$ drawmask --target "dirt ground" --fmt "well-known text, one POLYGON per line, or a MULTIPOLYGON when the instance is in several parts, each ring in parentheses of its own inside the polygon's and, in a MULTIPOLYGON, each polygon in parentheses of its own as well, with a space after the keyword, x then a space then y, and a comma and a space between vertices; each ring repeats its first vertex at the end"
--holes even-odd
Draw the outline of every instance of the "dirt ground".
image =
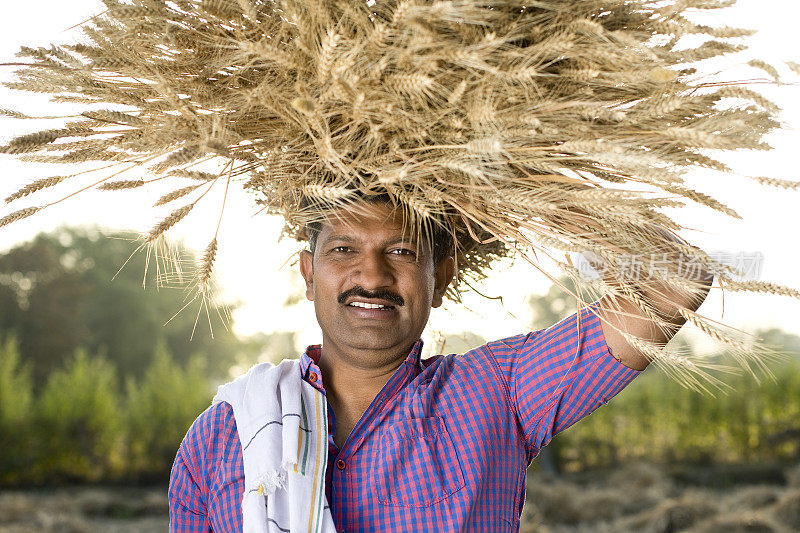
POLYGON ((737 469, 672 469, 670 474, 659 468, 644 464, 632 464, 608 473, 573 476, 557 479, 544 476, 529 475, 520 533, 572 533, 576 532, 609 533, 627 532, 660 533, 684 532, 699 533, 777 533, 800 532, 800 465, 782 469, 741 468, 737 469))
MULTIPOLYGON (((769 482, 726 476, 676 475, 650 465, 636 464, 605 473, 586 474, 556 478, 537 474, 529 475, 526 499, 520 533, 629 532, 658 533, 684 532, 691 533, 800 532, 800 465, 778 471, 778 475, 765 476, 769 482)), ((164 532, 168 526, 168 508, 165 488, 126 488, 73 487, 48 490, 3 490, 0 494, 0 532, 73 533, 95 532, 134 533, 164 532)))
POLYGON ((0 495, 0 532, 7 533, 35 532, 40 533, 93 533, 97 532, 132 533, 165 532, 168 528, 168 506, 166 489, 156 489, 108 487, 68 487, 49 490, 44 489, 30 490, 1 490, 0 495))

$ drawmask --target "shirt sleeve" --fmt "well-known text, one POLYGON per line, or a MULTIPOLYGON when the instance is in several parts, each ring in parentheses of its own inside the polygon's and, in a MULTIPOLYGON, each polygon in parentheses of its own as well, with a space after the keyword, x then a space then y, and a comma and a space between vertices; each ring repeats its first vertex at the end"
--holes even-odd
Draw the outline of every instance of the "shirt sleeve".
POLYGON ((187 464, 182 443, 172 468, 169 487, 169 514, 170 518, 169 529, 170 533, 206 533, 210 531, 203 491, 195 479, 191 469, 187 464))
POLYGON ((209 465, 214 463, 214 451, 217 447, 220 427, 224 428, 225 404, 218 404, 207 409, 193 422, 179 448, 171 472, 168 495, 169 499, 170 522, 169 529, 170 533, 206 533, 212 530, 208 506, 210 490, 207 469, 209 465))
POLYGON ((636 377, 641 372, 625 366, 612 356, 605 340, 595 303, 568 317, 550 328, 489 343, 485 347, 488 353, 497 363, 525 437, 531 458, 557 434, 606 403, 636 377))

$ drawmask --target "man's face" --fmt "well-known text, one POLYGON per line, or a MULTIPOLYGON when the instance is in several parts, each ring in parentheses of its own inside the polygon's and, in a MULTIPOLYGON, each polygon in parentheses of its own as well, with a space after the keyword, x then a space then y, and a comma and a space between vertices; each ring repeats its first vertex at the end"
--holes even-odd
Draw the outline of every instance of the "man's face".
POLYGON ((324 224, 318 236, 314 255, 307 251, 301 253, 301 271, 306 283, 306 297, 315 303, 316 316, 322 330, 324 351, 333 351, 340 357, 351 358, 353 363, 369 366, 386 364, 408 351, 424 330, 431 308, 441 306, 444 292, 453 275, 453 258, 448 258, 435 265, 428 242, 415 242, 413 233, 403 221, 402 213, 388 204, 369 204, 370 215, 356 215, 343 211, 324 224))

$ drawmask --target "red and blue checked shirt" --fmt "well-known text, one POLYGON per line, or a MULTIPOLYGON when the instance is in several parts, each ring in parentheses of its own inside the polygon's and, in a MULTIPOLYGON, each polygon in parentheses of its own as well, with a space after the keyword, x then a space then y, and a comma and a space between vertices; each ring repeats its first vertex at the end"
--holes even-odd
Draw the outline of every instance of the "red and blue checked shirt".
MULTIPOLYGON (((517 532, 525 493, 525 474, 531 461, 553 436, 606 403, 639 373, 611 357, 597 316, 587 308, 547 329, 492 342, 461 355, 437 356, 421 361, 419 341, 367 409, 340 450, 334 445, 335 415, 329 407, 329 456, 326 484, 327 500, 338 532, 517 532)), ((180 447, 172 471, 169 491, 171 532, 241 532, 244 476, 241 448, 231 407, 223 402, 207 409, 192 425, 180 447)), ((324 393, 323 381, 319 366, 320 346, 309 347, 300 360, 304 379, 324 393)))

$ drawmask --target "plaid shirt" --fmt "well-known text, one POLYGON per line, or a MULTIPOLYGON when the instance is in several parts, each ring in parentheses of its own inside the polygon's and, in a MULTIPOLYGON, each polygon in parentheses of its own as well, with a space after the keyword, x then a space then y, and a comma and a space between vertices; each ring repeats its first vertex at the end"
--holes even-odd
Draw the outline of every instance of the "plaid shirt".
MULTIPOLYGON (((340 450, 333 442, 335 415, 329 407, 329 456, 326 484, 327 499, 338 532, 396 532, 426 531, 517 532, 525 493, 525 475, 531 461, 553 436, 604 404, 640 373, 613 359, 605 342, 599 319, 587 308, 547 329, 492 342, 464 354, 420 359, 421 341, 417 342, 410 353, 366 410, 340 450)), ((170 480, 170 530, 176 532, 241 531, 244 476, 241 447, 231 407, 223 403, 207 409, 192 425, 178 451, 170 480)), ((320 346, 310 346, 301 358, 302 378, 324 393, 323 382, 319 366, 320 346)))

